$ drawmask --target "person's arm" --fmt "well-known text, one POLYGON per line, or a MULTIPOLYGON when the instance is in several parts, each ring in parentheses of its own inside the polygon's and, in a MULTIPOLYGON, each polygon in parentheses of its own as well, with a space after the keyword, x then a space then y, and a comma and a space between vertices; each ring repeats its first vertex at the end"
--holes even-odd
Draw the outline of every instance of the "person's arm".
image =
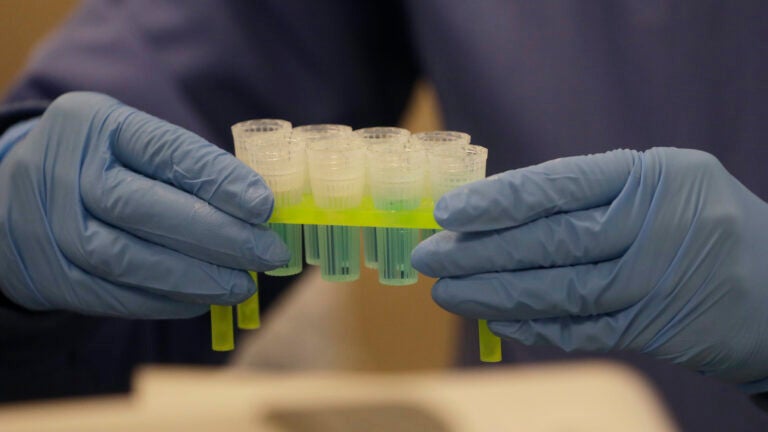
POLYGON ((447 230, 426 240, 413 252, 413 266, 430 276, 442 278, 433 287, 433 297, 440 306, 464 316, 489 320, 489 328, 498 335, 530 345, 554 345, 568 351, 591 351, 632 350, 674 362, 703 374, 738 384, 748 394, 768 391, 768 220, 768 206, 726 171, 715 157, 700 151, 657 147, 646 152, 619 150, 601 154, 560 159, 527 168, 509 171, 447 193, 435 207, 435 218, 447 230))
MULTIPOLYGON (((17 109, 16 113, 0 117, 3 127, 0 134, 17 122, 42 113, 46 105, 34 101, 51 100, 71 90, 92 90, 106 93, 178 126, 182 126, 226 149, 231 149, 230 124, 244 119, 260 117, 284 117, 298 124, 317 122, 339 122, 362 126, 395 122, 404 106, 416 73, 407 42, 408 34, 398 5, 392 2, 296 2, 144 1, 118 2, 95 0, 85 2, 66 23, 39 48, 6 99, 4 107, 17 109), (20 113, 18 104, 34 104, 36 110, 20 113)), ((0 400, 69 394, 79 385, 78 393, 116 389, 103 381, 108 374, 99 374, 100 367, 90 369, 94 372, 53 380, 45 372, 55 370, 55 376, 67 375, 73 361, 87 362, 103 355, 96 353, 91 360, 82 353, 101 349, 89 345, 84 333, 110 330, 109 321, 75 313, 30 311, 17 296, 14 301, 4 295, 0 300, 0 327, 4 344, 0 361, 3 383, 0 400)), ((0 275, 0 292, 11 292, 8 274, 0 275)), ((71 282, 60 278, 45 288, 52 290, 71 282)), ((40 263, 25 263, 43 275, 40 263)), ((266 289, 266 302, 279 290, 266 289)), ((14 147, 27 146, 32 140, 25 140, 14 147)), ((10 162, 0 165, 0 171, 10 168, 10 162)), ((27 154, 45 161, 44 155, 27 154)), ((22 248, 35 245, 21 241, 22 248)), ((130 344, 126 339, 114 343, 130 344)))
MULTIPOLYGON (((46 372, 35 366, 53 359, 85 342, 79 335, 95 330, 80 325, 90 321, 62 311, 94 316, 126 318, 185 318, 200 315, 212 304, 234 304, 249 298, 256 290, 246 270, 265 271, 286 263, 289 254, 276 235, 263 225, 272 211, 272 194, 261 178, 238 160, 194 134, 97 93, 72 92, 55 99, 40 117, 17 123, 0 136, 0 292, 3 296, 0 312, 3 346, 0 362, 3 383, 0 399, 22 395, 45 379, 46 372), (25 384, 12 372, 37 370, 25 384)), ((71 371, 48 370, 58 378, 71 371)))
POLYGON ((409 40, 409 30, 399 2, 334 0, 321 2, 308 2, 300 0, 236 1, 203 0, 191 2, 179 0, 118 2, 103 0, 88 0, 36 51, 21 77, 5 99, 10 102, 43 99, 51 100, 67 91, 80 90, 97 91, 114 97, 129 105, 185 128, 226 149, 231 150, 230 124, 242 120, 267 116, 288 119, 297 125, 320 122, 348 123, 356 127, 397 123, 417 74, 409 40))
POLYGON ((295 123, 334 122, 363 126, 395 123, 403 108, 416 75, 407 26, 399 1, 358 2, 339 0, 321 3, 298 1, 201 1, 192 3, 180 1, 149 1, 115 2, 93 0, 85 2, 36 52, 18 81, 6 97, 6 105, 53 99, 70 90, 91 90, 109 94, 130 105, 194 132, 225 149, 231 150, 230 125, 243 119, 261 117, 283 117, 295 123))

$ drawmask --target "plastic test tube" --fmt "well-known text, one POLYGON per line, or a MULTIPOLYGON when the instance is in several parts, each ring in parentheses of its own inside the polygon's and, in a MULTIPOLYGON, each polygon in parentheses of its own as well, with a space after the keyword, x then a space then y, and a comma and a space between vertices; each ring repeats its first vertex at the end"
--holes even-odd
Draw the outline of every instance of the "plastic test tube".
MULTIPOLYGON (((461 185, 484 178, 487 158, 487 149, 474 145, 465 145, 458 147, 448 146, 432 149, 428 154, 430 178, 430 186, 433 199, 436 203, 443 194, 461 185)), ((478 320, 478 327, 480 358, 484 362, 497 362, 501 360, 501 340, 488 329, 486 320, 478 320)))
MULTIPOLYGON (((431 131, 418 133, 411 135, 411 140, 420 144, 426 149, 427 153, 443 150, 448 147, 452 147, 459 148, 470 144, 471 136, 465 133, 456 131, 431 131)), ((421 229, 422 240, 440 231, 436 229, 421 229)), ((430 189, 430 182, 425 183, 427 197, 431 194, 430 189)), ((429 174, 427 171, 426 175, 429 179, 429 174)))
MULTIPOLYGON (((355 131, 359 137, 363 139, 367 147, 376 146, 388 146, 406 143, 410 136, 410 131, 402 128, 392 127, 373 127, 360 129, 355 131)), ((363 238, 364 264, 367 268, 377 269, 377 251, 376 228, 372 227, 362 227, 363 238)), ((364 192, 365 195, 370 195, 370 174, 364 192)))
MULTIPOLYGON (((312 191, 316 206, 327 209, 346 209, 360 207, 365 180, 365 148, 361 139, 351 132, 347 132, 307 142, 308 167, 312 191)), ((335 282, 356 280, 359 276, 360 268, 360 253, 359 249, 360 235, 359 227, 318 225, 318 241, 320 257, 321 277, 325 280, 335 282)))
POLYGON ((229 351, 234 349, 234 337, 233 318, 232 307, 221 305, 210 305, 211 327, 211 335, 212 349, 215 351, 229 351))
MULTIPOLYGON (((235 155, 242 161, 253 168, 253 163, 249 149, 257 148, 267 142, 280 142, 286 139, 291 129, 291 124, 287 121, 275 119, 262 119, 240 122, 231 127, 235 145, 235 155)), ((223 351, 234 349, 234 334, 232 320, 232 311, 230 306, 211 306, 212 345, 214 350, 223 351)), ((249 272, 257 288, 257 292, 253 296, 237 306, 237 315, 238 327, 242 329, 255 329, 260 327, 260 318, 257 276, 255 272, 249 272)), ((300 241, 298 247, 301 247, 300 241)))
MULTIPOLYGON (((306 157, 303 143, 289 139, 291 123, 281 120, 262 119, 245 122, 250 129, 245 146, 249 159, 249 165, 260 174, 272 191, 276 207, 286 207, 297 205, 301 202, 304 190, 306 157)), ((298 274, 302 271, 302 226, 294 224, 277 224, 269 223, 269 227, 278 234, 288 247, 292 257, 287 264, 276 269, 266 272, 266 274, 276 276, 286 276, 298 274)))
MULTIPOLYGON (((250 156, 247 150, 253 139, 263 133, 282 134, 284 130, 290 131, 290 123, 280 120, 243 121, 231 127, 235 146, 235 155, 239 159, 250 166, 250 156)), ((216 351, 228 351, 234 349, 234 335, 232 307, 227 305, 210 305, 212 349, 216 351)), ((258 288, 257 293, 243 303, 237 306, 238 312, 238 327, 245 329, 259 328, 260 323, 258 293, 258 288)), ((251 276, 258 287, 256 273, 251 272, 251 276)))
MULTIPOLYGON (((336 135, 342 135, 352 131, 351 126, 336 124, 312 124, 293 128, 290 139, 299 142, 306 148, 308 143, 319 140, 324 140, 336 135)), ((318 237, 318 225, 303 225, 305 259, 308 265, 320 265, 320 253, 318 237)), ((309 175, 306 175, 304 193, 310 193, 311 189, 309 179, 309 175)))
MULTIPOLYGON (((419 207, 423 196, 426 155, 423 147, 418 143, 401 139, 367 145, 368 163, 371 193, 375 208, 383 210, 411 210, 419 207)), ((403 228, 376 228, 379 282, 386 285, 408 285, 416 282, 418 275, 410 263, 410 254, 419 241, 419 230, 403 228)))

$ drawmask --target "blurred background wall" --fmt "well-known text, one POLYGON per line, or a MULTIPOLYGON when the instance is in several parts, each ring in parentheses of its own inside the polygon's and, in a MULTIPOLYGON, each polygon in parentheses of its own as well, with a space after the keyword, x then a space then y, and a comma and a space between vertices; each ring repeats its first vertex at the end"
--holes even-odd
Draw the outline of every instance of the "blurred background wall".
POLYGON ((47 33, 66 17, 78 2, 77 0, 0 0, 0 29, 2 29, 2 38, 0 38, 0 50, 2 57, 0 64, 0 88, 4 92, 24 63, 32 47, 47 33))
MULTIPOLYGON (((342 313, 349 330, 334 341, 342 351, 345 346, 356 346, 365 353, 352 368, 366 370, 401 370, 445 367, 450 363, 456 340, 456 319, 438 308, 431 300, 430 291, 433 280, 422 278, 417 285, 405 287, 387 287, 379 285, 375 273, 365 269, 360 280, 341 289, 345 299, 342 313)), ((78 0, 0 0, 0 28, 2 32, 0 47, 2 58, 0 65, 0 92, 4 93, 24 64, 26 59, 36 44, 70 13, 77 4, 78 0)), ((421 83, 416 86, 412 100, 403 117, 402 126, 414 131, 441 129, 441 124, 435 95, 428 83, 421 83)))

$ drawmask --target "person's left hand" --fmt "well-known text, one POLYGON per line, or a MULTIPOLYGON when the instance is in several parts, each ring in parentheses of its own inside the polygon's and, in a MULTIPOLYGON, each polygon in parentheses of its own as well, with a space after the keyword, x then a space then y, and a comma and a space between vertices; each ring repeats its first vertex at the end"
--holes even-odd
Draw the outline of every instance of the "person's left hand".
POLYGON ((427 239, 413 252, 412 263, 421 272, 440 279, 433 288, 434 301, 447 310, 467 317, 487 319, 493 333, 531 345, 552 344, 569 351, 635 350, 673 361, 700 372, 745 385, 748 390, 768 390, 768 373, 768 205, 740 184, 712 155, 698 151, 659 147, 643 153, 626 150, 556 160, 532 167, 510 171, 451 191, 436 204, 435 217, 446 230, 427 239))

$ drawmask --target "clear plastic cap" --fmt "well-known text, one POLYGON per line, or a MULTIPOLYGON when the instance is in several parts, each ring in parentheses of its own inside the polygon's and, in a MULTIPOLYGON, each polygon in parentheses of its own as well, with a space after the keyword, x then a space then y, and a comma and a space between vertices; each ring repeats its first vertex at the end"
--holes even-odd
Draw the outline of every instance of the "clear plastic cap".
POLYGON ((277 206, 287 206, 300 204, 304 190, 306 171, 306 154, 304 146, 300 143, 288 140, 287 137, 279 141, 274 141, 248 147, 251 167, 263 177, 275 196, 275 202, 277 206))
POLYGON ((247 163, 248 159, 247 151, 250 146, 256 144, 261 144, 271 141, 280 141, 286 139, 290 136, 292 124, 286 120, 276 119, 255 119, 241 122, 234 124, 231 128, 234 140, 236 156, 247 163))
POLYGON ((298 140, 307 143, 312 141, 326 139, 331 136, 338 135, 345 135, 353 131, 350 126, 338 124, 311 124, 297 127, 292 130, 291 135, 291 140, 298 140))
POLYGON ((316 203, 319 207, 333 209, 357 208, 361 203, 365 181, 365 146, 356 134, 352 133, 351 128, 346 132, 316 137, 306 143, 311 189, 316 203))
MULTIPOLYGON (((411 134, 407 129, 395 127, 370 127, 356 130, 355 132, 364 142, 369 149, 372 146, 378 146, 399 145, 407 142, 411 134)), ((364 191, 364 195, 371 195, 371 186, 370 169, 368 169, 368 176, 364 191)))
MULTIPOLYGON (((352 128, 348 125, 336 124, 310 124, 294 128, 291 134, 290 140, 302 143, 306 147, 307 144, 314 141, 323 140, 336 136, 348 134, 352 132, 352 128)), ((310 177, 308 173, 305 177, 304 193, 311 193, 310 177)), ((307 174, 309 169, 307 165, 307 174)))
POLYGON ((356 130, 355 133, 364 140, 367 145, 386 144, 394 144, 407 142, 411 134, 407 129, 392 127, 370 127, 356 130))
POLYGON ((299 204, 302 196, 305 172, 305 153, 302 147, 288 141, 291 131, 291 123, 285 120, 273 119, 256 119, 238 123, 232 126, 232 131, 235 143, 237 157, 243 161, 262 176, 274 194, 276 204, 282 206, 299 204))
POLYGON ((462 185, 485 178, 485 174, 487 158, 487 148, 475 145, 464 145, 459 148, 447 147, 437 151, 428 152, 429 173, 432 198, 436 202, 445 193, 462 185))
POLYGON ((411 135, 411 141, 417 142, 425 146, 429 152, 434 147, 440 147, 447 145, 465 146, 470 144, 471 136, 465 133, 454 131, 430 131, 426 132, 421 132, 411 135))
POLYGON ((367 160, 369 172, 371 195, 377 208, 390 210, 413 209, 418 207, 423 196, 427 157, 424 147, 417 143, 405 141, 379 145, 368 145, 367 150, 367 160))

